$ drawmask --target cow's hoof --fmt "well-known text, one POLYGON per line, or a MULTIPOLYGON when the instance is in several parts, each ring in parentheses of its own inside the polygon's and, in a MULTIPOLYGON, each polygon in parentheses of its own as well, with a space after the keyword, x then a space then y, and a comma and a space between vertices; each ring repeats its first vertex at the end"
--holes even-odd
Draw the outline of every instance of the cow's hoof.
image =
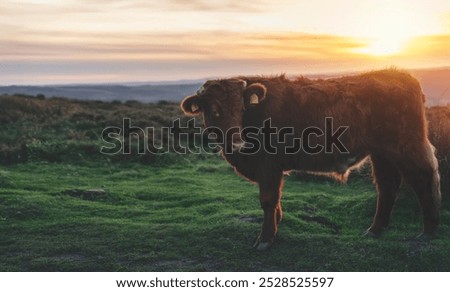
POLYGON ((258 240, 257 240, 254 245, 253 248, 254 248, 259 251, 263 251, 267 250, 271 247, 272 243, 268 242, 261 242, 258 240))
POLYGON ((362 235, 363 237, 370 238, 379 238, 380 236, 380 234, 377 234, 373 232, 368 229, 368 230, 365 231, 362 235))
POLYGON ((433 237, 435 236, 426 233, 423 233, 419 234, 416 238, 417 240, 424 241, 429 241, 435 238, 433 237))

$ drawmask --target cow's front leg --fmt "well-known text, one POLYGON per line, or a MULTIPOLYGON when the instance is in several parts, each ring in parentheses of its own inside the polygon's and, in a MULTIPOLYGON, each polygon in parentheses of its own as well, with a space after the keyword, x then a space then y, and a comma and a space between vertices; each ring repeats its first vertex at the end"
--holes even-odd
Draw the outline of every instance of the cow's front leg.
POLYGON ((260 180, 259 185, 261 207, 264 212, 264 217, 261 232, 255 244, 256 250, 267 250, 272 244, 278 228, 278 225, 282 218, 281 199, 282 177, 282 173, 280 172, 264 180, 260 180))

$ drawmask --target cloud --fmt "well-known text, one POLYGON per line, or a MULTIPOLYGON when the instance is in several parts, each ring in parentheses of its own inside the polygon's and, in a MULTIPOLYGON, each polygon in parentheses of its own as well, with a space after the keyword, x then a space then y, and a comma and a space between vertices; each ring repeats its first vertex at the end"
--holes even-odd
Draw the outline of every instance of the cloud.
MULTIPOLYGON (((251 13, 259 13, 269 11, 274 8, 275 4, 274 1, 263 1, 249 0, 245 1, 233 0, 218 1, 214 0, 194 0, 190 1, 176 0, 172 0, 165 2, 168 3, 168 8, 174 9, 199 11, 210 12, 208 11, 221 12, 228 12, 251 13)), ((288 4, 287 2, 282 5, 288 4)))
POLYGON ((51 4, 40 4, 5 0, 0 2, 0 82, 27 81, 33 78, 67 80, 79 75, 108 82, 107 78, 133 80, 196 78, 207 76, 224 76, 244 74, 269 74, 278 72, 295 73, 309 73, 345 70, 365 70, 389 65, 406 66, 449 66, 450 37, 445 34, 414 39, 404 53, 390 57, 374 57, 356 53, 358 49, 368 46, 368 39, 330 35, 354 26, 356 19, 360 19, 362 25, 367 20, 361 15, 357 14, 350 3, 342 9, 349 10, 348 16, 338 22, 335 7, 324 7, 323 2, 305 3, 296 0, 290 5, 271 0, 258 1, 214 0, 180 1, 108 0, 44 1, 51 4), (300 33, 313 30, 316 34, 300 33), (318 34, 324 31, 330 34, 318 34))
POLYGON ((22 35, 21 39, 3 39, 0 49, 0 60, 17 59, 42 60, 81 60, 106 59, 111 60, 160 59, 164 60, 203 59, 250 59, 291 58, 326 58, 343 56, 362 44, 356 40, 350 38, 322 35, 296 34, 263 34, 233 33, 221 31, 207 32, 172 33, 136 33, 127 35, 110 33, 87 33, 67 34, 55 31, 49 35, 36 32, 30 32, 22 35))
POLYGON ((332 71, 334 67, 348 68, 362 57, 352 56, 350 50, 361 45, 357 40, 334 36, 299 34, 261 34, 233 33, 221 31, 209 32, 171 33, 114 34, 82 33, 67 35, 62 32, 49 34, 51 35, 30 33, 19 40, 3 40, 0 49, 0 79, 3 84, 20 83, 37 83, 78 82, 85 76, 86 80, 100 82, 191 79, 212 76, 226 76, 246 74, 268 74, 284 72, 289 74, 306 73, 314 73, 320 71, 332 71))
POLYGON ((450 35, 434 35, 432 36, 423 36, 414 38, 407 46, 404 53, 398 56, 398 59, 406 63, 407 62, 413 66, 420 67, 430 67, 434 66, 441 67, 450 65, 450 54, 448 53, 450 50, 450 35))
POLYGON ((104 7, 108 6, 114 8, 155 10, 174 11, 172 10, 185 11, 210 12, 229 12, 256 13, 266 11, 272 11, 274 8, 288 5, 294 2, 294 0, 286 0, 281 3, 271 0, 248 0, 244 1, 236 0, 190 0, 192 1, 174 0, 161 1, 155 0, 135 0, 131 1, 127 0, 99 0, 95 1, 85 0, 78 0, 77 2, 80 6, 89 7, 104 7))

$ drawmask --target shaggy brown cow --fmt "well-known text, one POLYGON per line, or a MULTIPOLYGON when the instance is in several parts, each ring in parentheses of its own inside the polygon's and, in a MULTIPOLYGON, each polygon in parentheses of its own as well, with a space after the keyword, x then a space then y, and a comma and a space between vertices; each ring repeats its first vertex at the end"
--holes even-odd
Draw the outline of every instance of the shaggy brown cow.
POLYGON ((224 147, 231 147, 234 151, 222 151, 225 159, 235 168, 236 172, 259 185, 260 201, 264 214, 262 229, 255 246, 259 250, 267 249, 272 243, 282 217, 281 196, 284 172, 294 170, 333 174, 342 179, 346 178, 350 170, 369 156, 372 164, 373 177, 378 193, 376 212, 372 224, 364 235, 377 236, 387 227, 402 178, 413 187, 422 208, 424 221, 422 238, 429 238, 435 234, 439 221, 440 192, 438 166, 433 147, 427 137, 427 125, 424 113, 424 96, 417 80, 406 73, 392 69, 339 78, 323 80, 311 80, 304 78, 288 79, 283 76, 273 78, 257 77, 243 77, 207 81, 196 94, 185 98, 180 105, 186 115, 203 114, 205 125, 217 127, 224 132, 231 128, 242 129, 251 127, 262 130, 264 121, 270 119, 271 126, 280 129, 291 127, 294 134, 272 143, 277 153, 259 150, 249 154, 241 151, 252 137, 253 147, 258 140, 260 145, 268 145, 260 133, 243 137, 234 134, 224 147), (286 152, 286 145, 294 145, 297 137, 303 137, 302 145, 307 151, 298 151, 292 154, 286 152), (331 147, 326 139, 333 140, 331 147), (330 127, 337 130, 329 133, 330 127), (339 138, 335 135, 339 131, 339 138))

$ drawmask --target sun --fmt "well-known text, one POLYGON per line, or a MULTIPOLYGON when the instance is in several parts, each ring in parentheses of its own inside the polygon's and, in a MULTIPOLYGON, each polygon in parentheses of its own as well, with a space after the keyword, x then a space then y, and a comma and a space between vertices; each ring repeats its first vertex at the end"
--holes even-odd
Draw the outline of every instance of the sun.
POLYGON ((407 50, 408 43, 416 37, 430 33, 435 27, 435 23, 427 17, 423 17, 418 8, 414 9, 398 2, 392 1, 389 7, 381 7, 372 11, 368 11, 367 17, 362 24, 364 32, 362 36, 366 41, 366 45, 355 50, 357 53, 375 56, 391 56, 400 54, 407 50))
POLYGON ((393 35, 383 36, 371 40, 367 46, 356 50, 357 52, 375 56, 384 56, 395 55, 401 53, 405 50, 407 43, 413 38, 410 36, 399 35, 391 34, 393 35))
POLYGON ((411 23, 411 20, 407 19, 406 15, 399 13, 395 13, 395 11, 390 11, 385 13, 372 23, 368 23, 368 34, 369 36, 367 45, 363 48, 359 48, 356 50, 360 53, 376 56, 381 56, 394 55, 402 52, 408 42, 414 37, 415 33, 414 27, 411 23))

